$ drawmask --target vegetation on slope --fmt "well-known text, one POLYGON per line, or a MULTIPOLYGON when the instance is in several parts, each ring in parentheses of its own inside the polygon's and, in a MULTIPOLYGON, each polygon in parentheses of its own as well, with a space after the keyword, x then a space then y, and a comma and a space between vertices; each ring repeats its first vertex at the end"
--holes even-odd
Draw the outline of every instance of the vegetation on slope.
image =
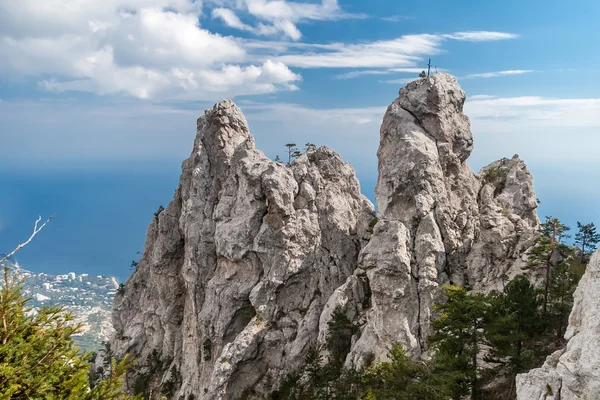
POLYGON ((433 334, 429 337, 430 357, 426 359, 411 359, 399 345, 394 346, 388 356, 389 361, 367 364, 359 371, 344 369, 343 364, 356 329, 339 309, 330 323, 326 349, 313 349, 308 353, 304 367, 288 376, 271 395, 271 400, 328 399, 405 400, 435 400, 460 399, 469 396, 473 400, 514 399, 516 395, 514 383, 516 375, 541 365, 546 356, 564 344, 563 337, 573 303, 573 293, 585 269, 585 262, 598 241, 592 225, 585 225, 588 248, 582 257, 579 247, 568 247, 562 242, 568 230, 558 219, 547 217, 530 257, 529 264, 523 271, 528 274, 542 270, 542 288, 533 287, 527 275, 517 275, 499 292, 477 293, 458 286, 448 285, 444 287, 446 302, 436 305, 437 317, 432 323, 433 334), (322 355, 324 351, 330 355, 327 361, 322 355))

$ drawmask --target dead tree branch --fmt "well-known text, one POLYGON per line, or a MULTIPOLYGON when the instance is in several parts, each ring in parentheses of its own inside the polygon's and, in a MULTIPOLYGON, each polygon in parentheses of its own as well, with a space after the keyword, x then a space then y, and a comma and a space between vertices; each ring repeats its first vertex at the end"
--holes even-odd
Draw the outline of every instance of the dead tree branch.
POLYGON ((33 238, 46 226, 46 224, 52 220, 53 216, 51 215, 42 225, 38 227, 39 222, 43 219, 39 216, 37 220, 35 222, 34 229, 32 235, 24 242, 18 245, 12 252, 0 259, 0 264, 1 264, 20 250, 25 246, 30 243, 33 238))

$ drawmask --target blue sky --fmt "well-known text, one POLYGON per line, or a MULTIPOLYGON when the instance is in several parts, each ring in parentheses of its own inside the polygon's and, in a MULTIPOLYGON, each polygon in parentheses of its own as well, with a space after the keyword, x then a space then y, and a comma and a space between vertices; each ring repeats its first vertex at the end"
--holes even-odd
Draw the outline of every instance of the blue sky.
POLYGON ((369 0, 278 1, 258 0, 71 0, 0 0, 0 252, 9 250, 29 235, 36 217, 53 213, 57 218, 17 257, 26 268, 54 273, 76 271, 127 277, 129 264, 143 247, 147 225, 157 207, 168 203, 177 184, 181 161, 189 155, 195 133, 195 119, 215 102, 232 96, 246 115, 259 148, 272 157, 283 152, 283 143, 308 141, 332 147, 356 168, 364 193, 371 198, 376 176, 379 127, 385 109, 408 80, 414 79, 430 57, 434 66, 457 76, 468 97, 465 110, 471 119, 476 148, 468 162, 475 171, 492 161, 518 153, 530 167, 541 203, 540 216, 551 214, 575 227, 576 221, 600 223, 600 80, 600 29, 598 25, 600 2, 588 0, 578 2, 516 1, 435 1, 421 2, 369 0))

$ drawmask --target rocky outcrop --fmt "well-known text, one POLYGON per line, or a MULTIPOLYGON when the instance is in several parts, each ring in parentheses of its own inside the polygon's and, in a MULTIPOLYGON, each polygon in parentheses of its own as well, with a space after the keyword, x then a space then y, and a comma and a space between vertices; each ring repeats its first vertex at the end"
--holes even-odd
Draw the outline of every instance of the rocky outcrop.
POLYGON ((600 322, 598 316, 600 312, 600 250, 597 250, 591 259, 583 276, 579 283, 574 295, 574 303, 565 337, 568 341, 566 348, 558 351, 549 356, 544 365, 525 374, 519 374, 516 379, 517 395, 517 400, 596 400, 600 394, 600 322))
MULTIPOLYGON (((325 343, 329 320, 338 307, 359 327, 346 360, 347 367, 359 367, 368 353, 384 359, 393 344, 400 343, 417 355, 425 351, 433 304, 442 299, 441 285, 448 283, 469 284, 482 291, 501 287, 503 281, 519 272, 539 224, 535 211, 537 204, 529 172, 517 156, 495 162, 475 175, 465 163, 474 146, 468 119, 462 112, 465 94, 451 75, 440 73, 408 84, 388 109, 382 125, 379 152, 379 177, 376 189, 377 219, 369 202, 361 193, 353 169, 331 150, 325 147, 304 154, 288 166, 270 160, 256 149, 242 112, 230 101, 221 102, 199 119, 193 155, 183 163, 181 179, 173 201, 152 219, 140 265, 115 300, 113 320, 117 334, 112 346, 117 357, 130 351, 141 361, 137 372, 130 374, 129 387, 172 388, 165 395, 177 399, 232 399, 243 393, 263 399, 287 373, 301 365, 309 348, 325 343)), ((160 398, 156 388, 151 398, 160 398)))
POLYGON ((138 269, 127 282, 123 293, 115 299, 113 321, 118 334, 112 345, 116 355, 133 352, 140 361, 149 360, 151 354, 162 361, 160 369, 148 362, 137 373, 130 386, 135 386, 135 379, 146 380, 149 387, 158 387, 173 378, 170 372, 174 364, 179 374, 172 398, 232 398, 247 390, 261 394, 271 390, 272 385, 303 361, 308 347, 316 345, 321 314, 325 304, 335 289, 341 286, 357 267, 358 254, 365 243, 368 225, 373 217, 373 206, 361 193, 353 169, 332 150, 323 147, 300 156, 290 167, 270 160, 256 148, 242 112, 230 101, 223 101, 198 120, 197 135, 191 157, 183 163, 181 179, 173 201, 152 220, 138 269))
POLYGON ((536 214, 537 202, 532 186, 532 178, 524 164, 517 156, 492 163, 477 174, 472 173, 466 162, 473 148, 469 119, 463 114, 465 94, 450 74, 436 74, 426 78, 415 81, 400 90, 400 96, 388 108, 382 124, 379 152, 379 177, 375 191, 379 220, 369 243, 359 255, 359 274, 365 273, 370 284, 372 306, 366 314, 366 324, 347 361, 347 366, 360 366, 367 350, 383 358, 394 343, 401 343, 415 354, 425 351, 433 305, 442 300, 441 285, 448 283, 469 284, 479 291, 502 288, 502 282, 519 273, 525 262, 524 253, 532 244, 539 222, 536 214))

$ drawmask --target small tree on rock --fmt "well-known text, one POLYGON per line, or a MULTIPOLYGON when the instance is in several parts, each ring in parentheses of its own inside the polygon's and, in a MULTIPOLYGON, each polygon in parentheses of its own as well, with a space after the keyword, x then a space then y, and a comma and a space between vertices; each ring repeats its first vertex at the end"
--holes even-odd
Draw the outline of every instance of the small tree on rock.
POLYGON ((301 154, 297 147, 295 143, 289 143, 284 145, 287 149, 286 152, 288 155, 288 161, 287 165, 291 165, 292 159, 295 158, 299 157, 301 154))
POLYGON ((304 150, 306 153, 313 152, 317 150, 317 146, 314 144, 310 142, 308 142, 305 144, 305 148, 304 150))

